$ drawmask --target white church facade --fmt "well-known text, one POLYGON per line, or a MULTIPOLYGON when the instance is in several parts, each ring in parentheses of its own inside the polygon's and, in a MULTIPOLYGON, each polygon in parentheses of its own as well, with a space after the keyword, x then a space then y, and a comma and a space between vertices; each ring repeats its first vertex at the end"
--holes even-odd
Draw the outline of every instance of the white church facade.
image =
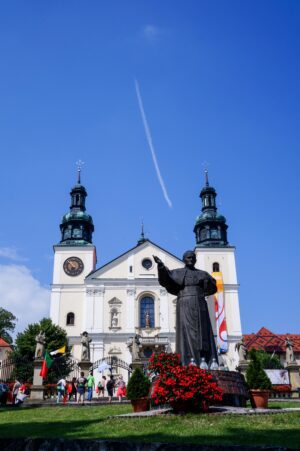
MULTIPOLYGON (((157 255, 169 269, 184 267, 183 261, 171 253, 145 238, 143 232, 136 246, 101 267, 96 268, 96 249, 92 242, 94 227, 91 216, 86 213, 85 202, 87 193, 80 180, 80 171, 77 183, 71 190, 71 210, 64 216, 60 227, 62 236, 60 243, 54 246, 54 264, 50 311, 52 321, 66 330, 74 358, 80 361, 81 347, 81 333, 86 331, 92 339, 90 347, 91 362, 114 356, 130 364, 132 360, 129 344, 136 334, 140 335, 141 356, 146 361, 154 351, 175 351, 176 297, 170 294, 158 284, 157 269, 152 255, 157 255)), ((214 188, 210 187, 206 176, 206 183, 200 194, 202 202, 202 211, 197 219, 194 230, 196 237, 195 251, 197 256, 196 267, 209 273, 222 274, 223 282, 224 317, 226 321, 226 349, 222 354, 223 363, 233 371, 238 364, 238 356, 235 346, 242 338, 235 259, 235 248, 227 243, 227 227, 225 217, 218 215, 215 201, 216 195, 214 188)), ((214 295, 207 298, 214 335, 218 335, 218 325, 216 321, 215 300, 214 295)))

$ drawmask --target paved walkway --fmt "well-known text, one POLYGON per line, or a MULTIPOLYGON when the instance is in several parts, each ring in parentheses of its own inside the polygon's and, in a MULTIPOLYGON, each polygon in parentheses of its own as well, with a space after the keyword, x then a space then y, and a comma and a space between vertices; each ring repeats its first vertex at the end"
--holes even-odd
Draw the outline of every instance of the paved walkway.
MULTIPOLYGON (((273 414, 291 412, 300 412, 300 407, 294 408, 270 409, 259 409, 245 408, 226 406, 220 407, 211 407, 207 414, 212 415, 216 414, 219 415, 252 415, 269 414, 273 414)), ((134 418, 137 417, 147 417, 166 414, 172 413, 172 408, 163 408, 159 409, 154 409, 149 411, 117 415, 111 416, 114 417, 134 418)))

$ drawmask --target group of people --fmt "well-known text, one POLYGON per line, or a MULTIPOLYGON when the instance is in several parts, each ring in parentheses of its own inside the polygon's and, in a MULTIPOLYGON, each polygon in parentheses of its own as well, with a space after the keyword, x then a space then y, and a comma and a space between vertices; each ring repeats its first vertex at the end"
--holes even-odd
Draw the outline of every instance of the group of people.
POLYGON ((103 398, 106 389, 108 396, 108 402, 111 403, 116 389, 119 402, 122 402, 122 398, 126 396, 126 385, 121 374, 116 381, 113 376, 109 376, 108 380, 104 375, 95 387, 95 379, 91 370, 86 378, 83 371, 78 378, 73 377, 72 381, 68 381, 64 378, 61 378, 57 383, 57 403, 71 401, 72 399, 79 404, 84 405, 87 392, 87 401, 91 403, 92 402, 94 389, 96 391, 98 400, 102 396, 103 398))
POLYGON ((22 382, 16 379, 14 383, 10 383, 0 382, 0 405, 6 405, 7 401, 11 402, 12 405, 15 406, 21 405, 24 401, 29 395, 29 390, 27 386, 22 382))

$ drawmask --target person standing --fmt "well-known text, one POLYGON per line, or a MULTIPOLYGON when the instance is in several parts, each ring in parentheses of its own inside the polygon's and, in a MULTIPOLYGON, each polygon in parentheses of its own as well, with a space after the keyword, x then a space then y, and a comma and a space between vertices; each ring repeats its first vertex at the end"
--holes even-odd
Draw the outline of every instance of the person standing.
POLYGON ((88 401, 91 403, 93 395, 93 391, 95 387, 95 379, 92 371, 90 371, 88 376, 87 379, 88 398, 88 401))
POLYGON ((13 404, 16 404, 16 399, 20 389, 21 385, 21 383, 17 380, 15 380, 15 382, 13 386, 12 392, 13 400, 13 404))
POLYGON ((117 395, 120 403, 121 401, 122 403, 122 397, 125 397, 126 395, 126 385, 122 375, 120 375, 116 385, 117 385, 118 389, 117 390, 117 395))
POLYGON ((81 372, 79 377, 76 382, 76 387, 78 396, 77 399, 77 400, 78 405, 81 401, 81 405, 84 405, 85 388, 86 386, 87 380, 84 376, 84 372, 81 372))
POLYGON ((69 391, 68 389, 69 397, 69 403, 74 395, 74 397, 75 403, 77 400, 77 394, 76 383, 76 379, 77 378, 73 377, 71 383, 69 385, 69 391))
POLYGON ((108 402, 111 403, 112 401, 113 393, 115 385, 114 380, 112 374, 106 385, 106 387, 108 394, 108 402))
POLYGON ((66 386, 66 379, 62 378, 58 381, 57 386, 57 404, 60 403, 62 397, 63 400, 64 398, 66 386))

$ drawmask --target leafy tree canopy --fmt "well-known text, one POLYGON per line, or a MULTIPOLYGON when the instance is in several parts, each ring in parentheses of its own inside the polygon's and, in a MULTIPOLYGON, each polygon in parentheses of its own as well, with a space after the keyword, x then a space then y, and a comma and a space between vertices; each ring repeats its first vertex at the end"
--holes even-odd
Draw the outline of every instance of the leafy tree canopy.
MULTIPOLYGON (((18 334, 16 340, 15 348, 12 354, 12 357, 15 361, 14 377, 28 382, 32 382, 33 376, 33 362, 35 353, 36 343, 35 337, 37 336, 40 331, 45 332, 45 350, 53 351, 67 345, 67 335, 64 329, 56 325, 49 318, 43 318, 39 323, 35 323, 28 325, 24 332, 18 334)), ((45 381, 46 383, 55 382, 63 376, 67 376, 72 366, 70 359, 70 355, 67 351, 65 355, 55 359, 53 366, 50 369, 45 381)))
POLYGON ((4 339, 7 343, 11 344, 13 340, 9 332, 13 332, 14 331, 17 319, 12 313, 0 307, 0 337, 4 339))
POLYGON ((276 355, 271 354, 266 352, 262 350, 258 350, 257 352, 257 356, 261 363, 263 368, 266 369, 281 369, 284 367, 283 366, 280 361, 280 358, 276 355))

